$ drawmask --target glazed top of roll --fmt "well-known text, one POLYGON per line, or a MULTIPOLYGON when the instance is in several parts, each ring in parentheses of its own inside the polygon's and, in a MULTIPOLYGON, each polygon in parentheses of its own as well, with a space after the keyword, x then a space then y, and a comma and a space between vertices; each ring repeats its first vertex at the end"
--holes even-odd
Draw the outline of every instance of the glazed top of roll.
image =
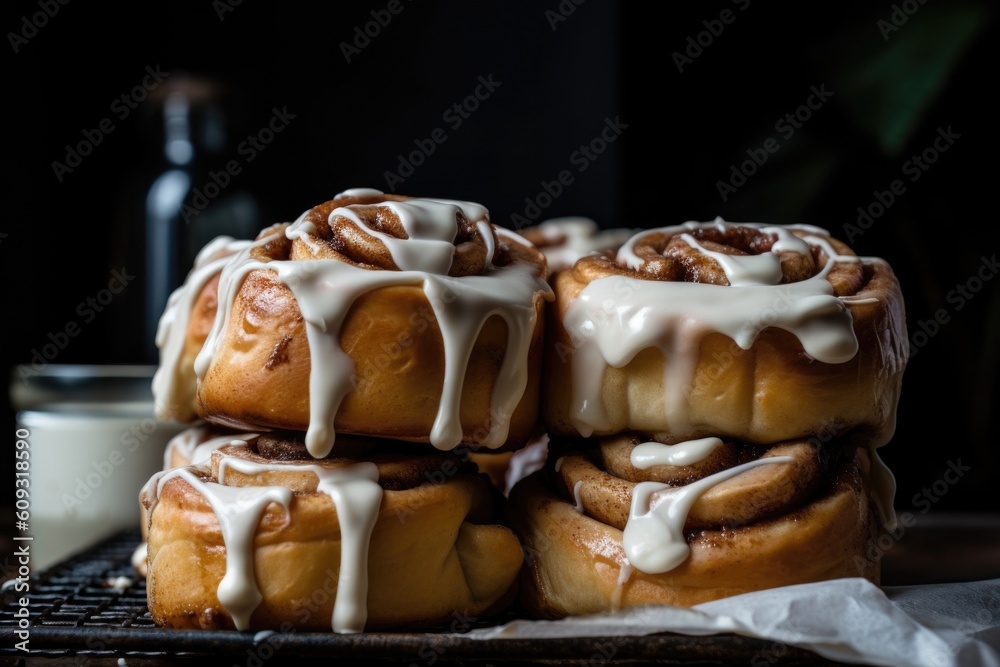
MULTIPOLYGON (((749 350, 760 333, 770 327, 786 330, 798 340, 806 358, 825 364, 841 364, 852 360, 859 352, 858 330, 886 327, 875 335, 881 373, 901 373, 906 361, 904 320, 898 283, 887 263, 880 258, 860 257, 821 228, 804 225, 771 225, 727 222, 718 217, 712 222, 695 222, 644 231, 624 243, 614 258, 600 254, 583 257, 566 274, 565 289, 575 293, 564 301, 562 317, 574 347, 573 423, 582 436, 602 429, 606 420, 599 397, 601 374, 592 370, 607 365, 621 369, 645 348, 660 348, 672 375, 664 386, 678 395, 666 400, 677 422, 683 422, 684 395, 702 339, 713 332, 728 336, 742 349, 749 350)), ((884 444, 891 432, 887 431, 876 445, 884 444)))
MULTIPOLYGON (((389 195, 373 189, 359 188, 345 191, 329 201, 307 210, 290 226, 255 242, 234 256, 221 273, 217 317, 194 366, 200 380, 206 374, 226 326, 236 293, 255 270, 270 270, 291 290, 305 321, 312 367, 309 379, 310 421, 305 439, 307 448, 314 457, 323 457, 334 447, 334 419, 343 398, 351 391, 354 362, 339 346, 340 329, 355 299, 370 291, 393 286, 421 286, 440 327, 445 350, 445 381, 430 441, 439 449, 452 449, 462 442, 462 429, 458 414, 465 368, 478 333, 488 318, 499 315, 508 326, 506 355, 493 391, 492 406, 498 424, 507 423, 527 384, 526 357, 536 322, 536 298, 552 299, 544 255, 525 238, 491 224, 487 208, 474 202, 389 195)), ((488 447, 500 447, 507 435, 503 427, 492 430, 488 447)))

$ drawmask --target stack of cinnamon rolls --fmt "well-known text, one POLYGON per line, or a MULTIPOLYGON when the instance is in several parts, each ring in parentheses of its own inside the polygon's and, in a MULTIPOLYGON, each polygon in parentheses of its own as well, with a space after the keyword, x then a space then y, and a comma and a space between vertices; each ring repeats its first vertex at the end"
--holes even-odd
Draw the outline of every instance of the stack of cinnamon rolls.
POLYGON ((162 356, 153 387, 159 415, 194 424, 168 447, 163 468, 140 491, 148 550, 137 562, 147 573, 149 612, 160 626, 190 628, 356 631, 429 627, 458 614, 485 618, 513 605, 532 617, 556 618, 644 604, 690 605, 752 590, 850 576, 879 580, 879 563, 866 558, 881 527, 892 525, 893 479, 876 452, 891 439, 905 357, 905 326, 899 285, 886 261, 860 256, 819 228, 711 222, 601 235, 590 221, 562 221, 518 234, 491 223, 487 209, 473 202, 390 195, 354 188, 251 240, 218 239, 203 250, 161 319, 157 342, 162 356), (500 488, 482 470, 544 443, 533 472, 500 488))

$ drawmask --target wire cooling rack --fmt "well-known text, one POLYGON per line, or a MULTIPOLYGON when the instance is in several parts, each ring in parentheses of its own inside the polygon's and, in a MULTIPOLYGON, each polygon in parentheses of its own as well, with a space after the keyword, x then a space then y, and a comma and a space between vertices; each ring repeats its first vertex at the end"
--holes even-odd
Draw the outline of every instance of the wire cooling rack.
MULTIPOLYGON (((292 657, 302 664, 340 658, 358 662, 425 666, 446 664, 493 665, 534 664, 557 665, 712 664, 741 665, 750 663, 791 665, 834 664, 804 650, 772 642, 733 635, 697 637, 665 633, 643 637, 597 637, 553 639, 469 639, 447 627, 420 632, 371 632, 348 634, 307 632, 267 633, 163 629, 155 626, 146 607, 146 581, 131 566, 131 555, 141 539, 138 529, 123 531, 74 556, 39 573, 30 580, 28 613, 29 653, 17 650, 20 600, 25 595, 6 585, 0 598, 0 656, 7 662, 19 659, 45 659, 52 664, 83 664, 152 665, 179 662, 208 662, 260 667, 277 656, 276 665, 292 657)), ((500 624, 518 617, 516 608, 502 616, 468 624, 468 628, 500 624)))

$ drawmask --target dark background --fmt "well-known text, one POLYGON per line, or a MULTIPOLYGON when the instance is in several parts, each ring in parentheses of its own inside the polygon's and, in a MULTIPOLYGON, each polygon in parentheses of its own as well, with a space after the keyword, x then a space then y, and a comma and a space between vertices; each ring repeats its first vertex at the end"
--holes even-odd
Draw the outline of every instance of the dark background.
MULTIPOLYGON (((242 168, 208 208, 183 227, 182 241, 192 248, 218 233, 288 220, 350 186, 389 189, 384 175, 438 127, 448 136, 397 189, 397 193, 475 200, 488 206, 496 223, 509 226, 563 169, 575 179, 531 221, 562 215, 587 215, 603 226, 653 227, 722 216, 730 220, 813 224, 827 228, 862 254, 887 258, 902 281, 910 334, 926 332, 906 372, 895 440, 881 451, 899 481, 898 510, 919 510, 912 497, 941 479, 951 460, 972 469, 935 501, 934 510, 999 511, 993 476, 997 467, 1000 292, 992 279, 967 300, 951 291, 967 283, 1000 248, 994 209, 996 169, 995 112, 996 12, 989 2, 907 4, 891 32, 891 3, 866 3, 860 11, 841 3, 704 2, 658 7, 602 1, 435 3, 400 0, 403 9, 347 63, 342 49, 388 2, 344 3, 321 9, 299 3, 242 3, 220 14, 221 1, 96 7, 79 1, 66 3, 14 52, 11 34, 24 33, 24 20, 42 11, 37 1, 7 4, 0 19, 6 99, 0 256, 5 276, 2 368, 14 371, 78 315, 77 305, 107 287, 112 270, 124 268, 136 278, 51 361, 58 363, 154 363, 148 325, 142 203, 149 185, 164 170, 162 109, 152 100, 188 74, 209 78, 222 91, 229 138, 194 167, 195 188, 235 158, 242 168), (773 137, 780 148, 723 202, 717 183, 773 137), (60 182, 51 166, 109 117, 115 128, 60 182), (143 82, 147 66, 170 74, 145 103, 119 119, 113 102, 143 82), (276 108, 295 116, 250 163, 238 144, 267 125, 276 108), (501 83, 457 129, 442 114, 474 92, 481 77, 501 83), (958 137, 914 183, 903 165, 949 129, 958 137), (906 189, 862 234, 847 228, 898 178, 906 189), (813 87, 833 93, 789 138, 775 126, 807 101, 813 87), (581 171, 572 154, 617 120, 622 134, 581 171), (244 205, 241 224, 225 216, 244 205), (681 70, 674 54, 691 48, 681 70), (943 308, 937 329, 926 324, 943 308)), ((14 413, 4 409, 5 451, 13 451, 14 413)), ((181 277, 191 257, 181 252, 176 270, 181 277)))

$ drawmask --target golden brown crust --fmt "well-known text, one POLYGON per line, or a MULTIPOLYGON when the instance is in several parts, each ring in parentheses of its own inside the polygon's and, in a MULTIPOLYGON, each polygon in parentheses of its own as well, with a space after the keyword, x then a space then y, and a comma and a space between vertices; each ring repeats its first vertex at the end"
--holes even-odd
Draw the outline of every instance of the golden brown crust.
MULTIPOLYGON (((424 627, 449 619, 455 612, 478 617, 489 615, 511 601, 522 560, 521 546, 509 528, 491 523, 491 491, 484 477, 451 469, 440 483, 422 483, 384 492, 369 547, 366 629, 424 627)), ((301 630, 330 631, 341 557, 341 526, 331 497, 316 490, 317 479, 313 473, 279 469, 273 473, 247 474, 226 470, 227 486, 279 485, 294 490, 288 511, 273 502, 266 508, 253 536, 252 553, 255 580, 263 598, 250 618, 250 630, 290 628, 301 630)), ((150 514, 148 603, 152 618, 159 626, 200 629, 233 629, 233 619, 218 600, 217 590, 226 570, 226 546, 216 514, 203 494, 181 477, 167 479, 150 514)), ((212 474, 205 470, 206 480, 216 480, 223 454, 263 464, 270 461, 250 449, 224 448, 213 455, 212 474)), ((407 464, 405 457, 379 463, 379 479, 392 487, 407 464)), ((346 459, 300 462, 333 467, 345 465, 346 459)))
MULTIPOLYGON (((809 357, 794 334, 776 327, 765 328, 746 351, 726 335, 711 332, 702 338, 684 410, 688 423, 679 427, 667 421, 664 399, 666 392, 663 353, 656 347, 645 348, 621 369, 607 365, 592 371, 604 375, 600 397, 611 424, 593 433, 598 436, 636 430, 658 434, 661 438, 719 436, 769 443, 821 433, 831 436, 857 429, 868 439, 885 440, 891 433, 907 354, 904 307, 897 279, 886 261, 867 257, 863 262, 838 262, 827 276, 835 296, 852 297, 843 301, 850 312, 859 347, 857 354, 846 363, 822 363, 809 357)), ((599 278, 618 275, 637 280, 679 281, 729 284, 717 263, 671 235, 650 234, 635 252, 644 261, 636 270, 601 255, 587 257, 554 278, 555 300, 549 306, 543 393, 543 419, 551 433, 567 436, 580 435, 572 419, 572 365, 575 342, 563 323, 567 312, 586 287, 599 278)), ((774 239, 756 229, 736 230, 728 236, 707 229, 700 242, 707 248, 730 255, 768 250, 774 239)), ((795 282, 815 275, 826 262, 826 252, 814 249, 812 258, 781 252, 783 282, 795 282)), ((854 256, 846 245, 826 237, 837 254, 854 256)))
MULTIPOLYGON (((440 330, 423 290, 417 287, 385 287, 360 296, 345 318, 340 341, 343 351, 355 361, 354 387, 341 404, 335 423, 337 432, 427 442, 434 422, 444 377, 444 349, 440 330)), ((269 271, 252 271, 238 293, 226 333, 199 388, 199 413, 204 419, 234 428, 267 428, 306 431, 310 418, 309 385, 311 355, 303 321, 291 291, 269 271)), ((477 336, 465 375, 461 409, 464 442, 481 443, 489 433, 492 422, 490 412, 494 384, 506 352, 507 324, 498 316, 492 316, 477 336)), ((537 424, 543 339, 544 299, 535 297, 536 325, 528 354, 528 384, 511 418, 506 450, 522 446, 537 424)))

